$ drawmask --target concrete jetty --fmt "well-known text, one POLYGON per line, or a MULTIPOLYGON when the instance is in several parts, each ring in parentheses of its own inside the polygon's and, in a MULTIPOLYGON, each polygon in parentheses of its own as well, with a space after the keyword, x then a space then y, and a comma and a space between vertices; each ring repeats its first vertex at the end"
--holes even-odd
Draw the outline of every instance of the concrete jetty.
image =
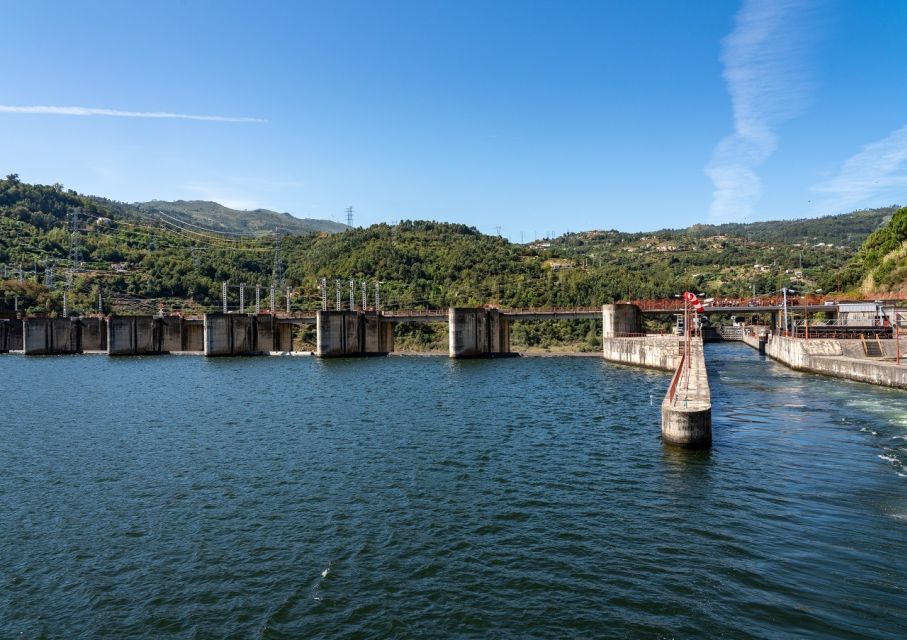
POLYGON ((711 446, 712 439, 711 428, 711 398, 701 338, 691 339, 689 354, 682 355, 670 386, 661 406, 661 430, 663 440, 670 444, 690 448, 707 448, 711 446))

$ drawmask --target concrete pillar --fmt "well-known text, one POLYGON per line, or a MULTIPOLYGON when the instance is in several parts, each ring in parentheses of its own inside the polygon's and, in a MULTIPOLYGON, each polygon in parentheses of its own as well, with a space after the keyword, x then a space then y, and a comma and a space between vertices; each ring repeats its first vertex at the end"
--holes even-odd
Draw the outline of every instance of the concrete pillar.
POLYGON ((393 350, 393 324, 375 312, 325 310, 316 312, 316 355, 320 357, 355 356, 385 355, 393 350))
POLYGON ((361 330, 363 337, 364 352, 368 354, 386 354, 394 351, 394 327, 393 323, 385 319, 379 314, 375 312, 360 313, 361 330))
POLYGON ((509 320, 496 309, 478 308, 450 308, 448 313, 449 329, 449 357, 454 358, 465 358, 488 357, 510 354, 510 333, 509 320))
POLYGON ((360 350, 358 342, 358 313, 354 311, 320 310, 316 312, 316 355, 320 357, 334 357, 358 354, 360 350))
POLYGON ((256 349, 256 341, 254 316, 242 314, 231 314, 213 313, 204 315, 204 355, 209 356, 228 356, 255 355, 261 352, 256 349))
POLYGON ((643 326, 642 311, 637 305, 624 303, 602 305, 603 337, 615 337, 638 336, 643 333, 643 326))
POLYGON ((30 355, 70 354, 81 352, 81 325, 78 318, 25 318, 23 322, 23 349, 25 354, 30 355))
POLYGON ((164 352, 163 341, 164 320, 145 314, 144 316, 110 316, 107 320, 107 353, 112 356, 121 355, 134 355, 159 354, 164 352))

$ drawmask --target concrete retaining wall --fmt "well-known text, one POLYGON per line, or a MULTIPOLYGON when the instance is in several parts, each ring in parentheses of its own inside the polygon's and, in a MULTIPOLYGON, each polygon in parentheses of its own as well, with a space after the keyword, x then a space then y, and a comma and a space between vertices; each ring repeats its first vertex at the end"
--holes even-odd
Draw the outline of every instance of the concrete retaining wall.
POLYGON ((761 355, 765 355, 766 351, 767 334, 753 335, 749 334, 745 334, 742 339, 743 342, 749 346, 757 350, 761 355))
POLYGON ((670 371, 676 370, 682 353, 683 337, 667 335, 665 336, 625 337, 603 337, 603 355, 605 360, 625 364, 641 366, 670 371))
MULTIPOLYGON (((859 340, 809 340, 771 335, 766 345, 766 355, 797 370, 806 371, 884 386, 907 389, 907 359, 901 367, 892 362, 862 357, 863 351, 859 340), (847 354, 855 352, 855 348, 859 348, 859 358, 847 354)), ((894 340, 882 341, 886 345, 885 352, 894 354, 894 340)), ((902 354, 905 346, 902 340, 902 354)))

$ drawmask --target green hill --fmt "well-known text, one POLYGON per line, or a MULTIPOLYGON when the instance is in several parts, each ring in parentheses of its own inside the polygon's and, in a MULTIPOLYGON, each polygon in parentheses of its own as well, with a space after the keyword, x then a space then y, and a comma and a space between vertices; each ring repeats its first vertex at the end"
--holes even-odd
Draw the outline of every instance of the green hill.
POLYGON ((361 299, 361 281, 367 281, 370 302, 379 282, 383 308, 492 304, 519 307, 550 306, 588 306, 621 299, 666 297, 691 288, 715 297, 765 294, 793 284, 806 291, 836 287, 828 277, 842 269, 857 253, 840 238, 865 239, 883 210, 796 223, 809 227, 808 243, 790 232, 790 222, 777 223, 787 232, 774 231, 771 222, 759 223, 759 234, 713 234, 714 228, 704 226, 642 234, 592 230, 523 246, 464 225, 410 220, 396 225, 381 224, 341 232, 282 236, 278 255, 275 236, 260 236, 254 225, 235 222, 249 213, 230 211, 218 223, 219 208, 185 203, 163 216, 139 207, 64 190, 61 186, 28 185, 11 176, 0 182, 0 264, 6 271, 0 304, 10 307, 16 298, 22 310, 59 313, 67 280, 73 278, 67 300, 74 311, 95 310, 100 295, 105 312, 153 311, 160 307, 196 312, 220 307, 222 282, 247 285, 247 302, 256 284, 268 288, 274 278, 275 257, 285 286, 291 288, 293 308, 311 310, 321 306, 320 277, 329 280, 327 299, 334 303, 339 280, 342 300, 349 300, 348 279, 356 280, 356 300, 361 299), (80 210, 75 222, 82 261, 71 263, 71 210, 80 210), (217 224, 247 230, 240 236, 209 231, 217 224), (836 242, 812 242, 819 236, 836 242))
POLYGON ((845 286, 858 287, 863 294, 870 295, 893 293, 907 293, 907 206, 896 211, 886 225, 869 235, 857 253, 843 271, 842 278, 845 286))
POLYGON ((297 218, 288 213, 279 213, 265 209, 245 210, 232 209, 215 202, 205 201, 154 201, 135 203, 131 206, 167 225, 176 226, 188 225, 193 228, 217 232, 229 235, 246 235, 261 236, 275 233, 292 235, 323 232, 334 233, 347 229, 347 225, 327 220, 297 218))

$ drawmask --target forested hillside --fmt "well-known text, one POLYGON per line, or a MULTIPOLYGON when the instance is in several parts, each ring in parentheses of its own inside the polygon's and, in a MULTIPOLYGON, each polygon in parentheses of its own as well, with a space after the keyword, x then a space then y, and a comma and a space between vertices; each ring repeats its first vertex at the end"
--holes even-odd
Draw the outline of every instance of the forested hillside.
MULTIPOLYGON (((356 301, 361 300, 361 282, 366 280, 369 305, 374 303, 375 283, 380 283, 382 308, 493 304, 519 307, 596 305, 614 300, 670 296, 689 288, 714 296, 746 296, 773 292, 784 286, 796 285, 805 291, 837 289, 836 274, 855 254, 846 239, 863 241, 884 211, 866 212, 812 221, 810 241, 775 241, 771 223, 761 223, 758 232, 712 235, 709 227, 640 234, 600 231, 571 234, 554 240, 523 245, 461 225, 420 220, 350 229, 341 232, 260 237, 212 233, 175 216, 165 222, 147 216, 135 207, 67 191, 60 186, 29 185, 12 176, 0 181, 0 264, 4 270, 2 305, 32 312, 60 313, 63 290, 68 288, 68 303, 75 312, 96 309, 99 297, 105 312, 151 311, 159 307, 192 311, 220 308, 222 282, 247 285, 246 302, 250 302, 255 284, 267 288, 275 281, 291 290, 292 309, 313 309, 321 305, 320 277, 328 279, 327 299, 335 304, 337 279, 341 283, 344 305, 348 299, 348 278, 356 280, 356 301), (80 260, 71 261, 74 241, 80 260)), ((238 304, 238 291, 230 289, 230 307, 238 304)), ((278 305, 284 307, 284 295, 277 293, 278 305)))
POLYGON ((907 292, 907 207, 896 211, 888 223, 870 235, 856 254, 843 271, 842 277, 846 287, 859 287, 863 293, 870 295, 907 292))
POLYGON ((227 235, 237 235, 260 236, 276 233, 285 234, 305 234, 315 232, 324 232, 335 233, 347 229, 346 225, 328 220, 296 218, 288 213, 280 213, 264 209, 246 210, 231 209, 215 202, 205 201, 167 201, 155 200, 131 205, 147 216, 165 225, 173 222, 179 225, 187 225, 192 228, 212 230, 227 235))

